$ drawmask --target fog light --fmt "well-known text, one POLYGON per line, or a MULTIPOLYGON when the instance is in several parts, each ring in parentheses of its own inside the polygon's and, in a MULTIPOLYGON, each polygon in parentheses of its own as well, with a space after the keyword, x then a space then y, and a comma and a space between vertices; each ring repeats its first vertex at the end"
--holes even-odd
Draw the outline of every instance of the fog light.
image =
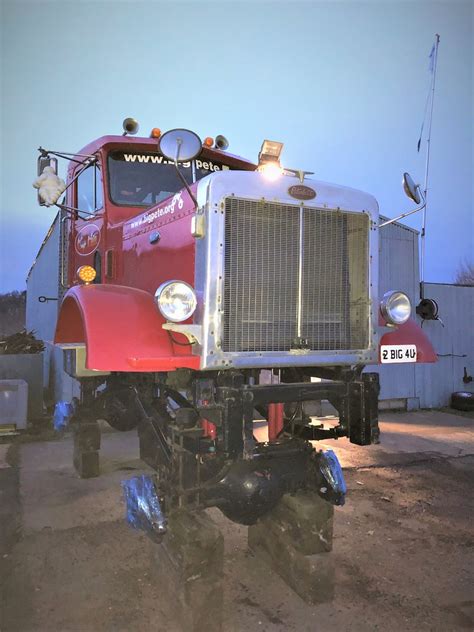
POLYGON ((382 315, 388 324, 400 325, 405 323, 410 318, 411 312, 411 304, 407 295, 400 291, 390 291, 385 293, 381 302, 381 306, 380 306, 382 315))

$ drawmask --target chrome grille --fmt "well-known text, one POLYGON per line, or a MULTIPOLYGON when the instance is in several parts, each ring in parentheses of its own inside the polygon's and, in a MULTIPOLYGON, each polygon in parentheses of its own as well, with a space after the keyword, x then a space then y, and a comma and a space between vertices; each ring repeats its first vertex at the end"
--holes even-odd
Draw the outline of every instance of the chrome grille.
POLYGON ((288 351, 303 340, 311 350, 343 350, 362 349, 368 347, 368 219, 366 215, 241 199, 233 197, 226 200, 225 211, 225 223, 224 332, 222 346, 223 352, 288 351), (299 285, 300 279, 302 292, 299 300, 299 285))

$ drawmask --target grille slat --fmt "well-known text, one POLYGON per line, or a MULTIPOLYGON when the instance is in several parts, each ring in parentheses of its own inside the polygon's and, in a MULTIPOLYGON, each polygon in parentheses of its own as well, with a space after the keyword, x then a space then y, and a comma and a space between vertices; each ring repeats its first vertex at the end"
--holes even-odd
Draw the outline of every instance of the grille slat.
POLYGON ((368 338, 368 243, 368 219, 366 215, 308 208, 261 201, 245 200, 233 197, 226 200, 225 221, 224 331, 222 348, 224 352, 287 351, 293 347, 297 336, 298 306, 298 276, 300 264, 303 272, 302 283, 301 334, 312 350, 345 350, 366 348, 368 338), (303 212, 303 252, 300 254, 300 212, 303 212))

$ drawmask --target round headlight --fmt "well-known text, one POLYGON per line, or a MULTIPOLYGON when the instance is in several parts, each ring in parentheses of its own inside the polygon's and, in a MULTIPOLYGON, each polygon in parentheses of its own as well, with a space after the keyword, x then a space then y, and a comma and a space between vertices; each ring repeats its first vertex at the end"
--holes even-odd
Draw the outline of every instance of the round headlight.
POLYGON ((381 302, 381 312, 387 323, 398 325, 404 324, 410 317, 411 313, 411 304, 407 295, 400 291, 390 291, 385 293, 381 302))
POLYGON ((155 299, 161 313, 168 321, 175 322, 181 322, 186 320, 191 317, 195 310, 197 302, 195 293, 192 287, 185 282, 173 280, 164 283, 155 291, 155 299))

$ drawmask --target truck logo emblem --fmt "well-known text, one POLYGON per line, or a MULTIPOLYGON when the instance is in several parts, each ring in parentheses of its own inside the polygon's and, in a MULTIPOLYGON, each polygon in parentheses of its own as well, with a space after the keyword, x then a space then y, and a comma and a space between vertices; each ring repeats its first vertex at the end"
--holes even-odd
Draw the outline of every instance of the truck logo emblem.
POLYGON ((97 248, 100 242, 100 230, 98 226, 94 224, 87 224, 78 231, 75 241, 75 248, 77 253, 82 256, 86 256, 92 254, 97 248))
POLYGON ((317 194, 315 190, 310 187, 303 185, 294 185, 288 188, 288 194, 294 198, 300 200, 310 200, 315 198, 317 194))

